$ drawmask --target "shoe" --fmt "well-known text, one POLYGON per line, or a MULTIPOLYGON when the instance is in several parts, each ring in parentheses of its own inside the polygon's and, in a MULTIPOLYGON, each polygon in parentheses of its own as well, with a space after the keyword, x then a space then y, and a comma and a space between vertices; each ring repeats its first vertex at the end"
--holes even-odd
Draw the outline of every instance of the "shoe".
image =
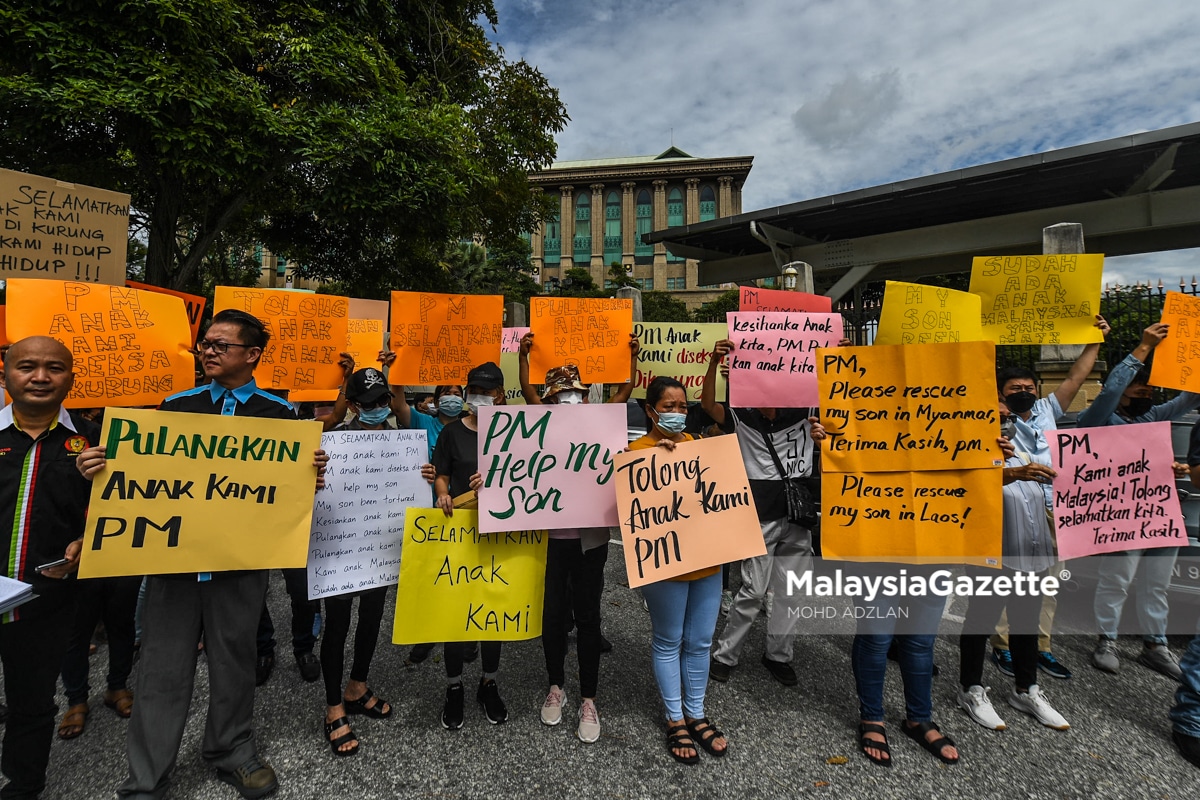
POLYGON ((1027 693, 1023 693, 1013 690, 1008 699, 1010 706, 1033 716, 1046 727, 1058 730, 1068 730, 1071 725, 1053 708, 1042 694, 1037 684, 1030 686, 1027 693))
POLYGON ((1182 673, 1179 661, 1175 654, 1164 644, 1146 645, 1137 659, 1139 663, 1177 681, 1182 681, 1182 673))
POLYGON ((549 691, 541 708, 540 715, 542 723, 548 726, 556 726, 562 721, 562 709, 567 705, 567 699, 565 693, 555 685, 549 691))
POLYGON ((477 659, 479 652, 479 646, 478 642, 471 642, 463 655, 463 659, 464 663, 472 663, 477 659))
POLYGON ((728 741, 725 748, 717 749, 714 745, 715 740, 726 737, 707 717, 687 720, 685 716, 686 727, 693 739, 705 752, 714 757, 719 758, 726 756, 728 745, 728 741))
POLYGON ((784 686, 795 686, 798 682, 798 678, 794 670, 789 663, 776 661, 769 659, 764 655, 761 660, 763 665, 772 676, 784 686))
POLYGON ((673 725, 668 724, 666 745, 670 755, 676 762, 691 765, 699 764, 699 750, 683 723, 673 725), (693 750, 692 754, 687 756, 679 754, 675 750, 693 750))
POLYGON ((605 637, 601 633, 600 640, 600 645, 599 652, 602 654, 611 652, 613 648, 613 644, 605 637))
POLYGON ((483 708, 487 720, 492 724, 500 724, 505 722, 508 717, 506 706, 499 695, 497 683, 493 680, 481 679, 477 694, 477 700, 483 708))
POLYGON ((724 590, 722 593, 720 605, 720 614, 728 614, 733 604, 733 592, 729 590, 724 590))
POLYGON ((359 750, 358 739, 351 729, 348 716, 342 716, 331 722, 326 722, 324 726, 326 742, 330 745, 334 757, 348 757, 357 754, 359 750), (342 728, 346 728, 346 733, 334 738, 334 733, 342 728), (351 748, 343 750, 342 747, 348 744, 354 744, 351 748))
POLYGON ((1172 737, 1180 753, 1184 758, 1195 766, 1200 768, 1200 738, 1195 737, 1176 731, 1172 731, 1172 737))
POLYGON ((1073 674, 1071 670, 1064 665, 1050 652, 1039 652, 1038 659, 1038 669, 1052 677, 1060 679, 1070 679, 1073 674))
POLYGON ((319 679, 321 675, 321 665, 319 660, 313 653, 309 652, 295 656, 301 677, 306 682, 313 682, 319 679))
POLYGON ((104 705, 113 710, 120 718, 127 719, 131 717, 134 703, 134 697, 132 692, 126 688, 109 690, 104 693, 103 698, 104 705))
POLYGON ((442 726, 449 730, 462 729, 464 718, 464 688, 461 682, 448 685, 446 692, 446 698, 441 717, 442 726))
POLYGON ((967 713, 970 718, 985 728, 1000 731, 1006 730, 1006 724, 1003 719, 999 717, 988 697, 989 690, 979 685, 974 685, 965 690, 960 690, 958 694, 958 705, 967 713))
POLYGON ((584 743, 594 743, 600 738, 601 728, 599 715, 593 700, 585 699, 581 704, 579 711, 579 721, 576 733, 577 738, 584 743))
POLYGON ((882 724, 866 723, 860 722, 858 727, 860 752, 875 764, 887 768, 891 768, 890 750, 885 728, 882 724), (876 750, 888 755, 887 758, 872 756, 867 750, 876 750), (882 741, 867 738, 866 733, 878 734, 883 737, 882 741))
POLYGON ((88 716, 90 712, 89 705, 85 702, 83 703, 69 706, 61 721, 57 731, 58 738, 65 740, 77 738, 84 732, 88 716))
POLYGON ((233 771, 217 770, 217 777, 222 781, 231 785, 245 798, 257 798, 265 796, 275 791, 278 787, 278 781, 274 770, 256 756, 249 759, 233 771))
POLYGON ((375 695, 371 689, 367 688, 362 695, 355 699, 347 699, 343 696, 343 705, 348 715, 361 715, 376 719, 385 719, 391 716, 393 710, 389 703, 375 695))
POLYGON ((266 683, 269 679, 272 673, 275 663, 275 657, 272 655, 258 657, 255 667, 255 686, 258 687, 266 683))
POLYGON ((1092 663, 1096 668, 1109 673, 1115 674, 1119 672, 1119 663, 1116 640, 1101 636, 1092 655, 1092 663))
POLYGON ((433 643, 416 644, 411 648, 405 663, 408 665, 413 665, 421 663, 427 659, 435 647, 433 643))
POLYGON ((956 765, 959 761, 959 756, 948 757, 943 753, 946 747, 956 747, 955 742, 947 736, 942 735, 939 727, 931 722, 916 723, 911 725, 906 721, 901 723, 901 730, 910 738, 917 742, 921 747, 947 765, 956 765), (932 741, 926 738, 930 731, 935 732, 939 735, 932 741))
POLYGON ((997 648, 993 647, 990 655, 990 659, 997 669, 1005 675, 1009 677, 1015 677, 1015 671, 1013 665, 1011 650, 997 648))
POLYGON ((732 666, 723 663, 714 658, 710 660, 709 677, 713 680, 724 683, 728 681, 731 674, 732 666))

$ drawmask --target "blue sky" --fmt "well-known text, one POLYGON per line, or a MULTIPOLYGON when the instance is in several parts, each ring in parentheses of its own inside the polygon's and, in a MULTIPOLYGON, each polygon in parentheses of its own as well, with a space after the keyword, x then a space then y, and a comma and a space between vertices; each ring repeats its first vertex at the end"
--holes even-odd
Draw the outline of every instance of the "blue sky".
MULTIPOLYGON (((654 154, 674 143, 694 156, 754 155, 756 164, 744 188, 743 208, 750 210, 1002 159, 1200 120, 1200 3, 1188 0, 1136 3, 1105 0, 706 0, 496 0, 500 23, 495 37, 510 58, 522 58, 537 66, 560 91, 572 120, 559 138, 559 159, 654 154)), ((1200 250, 1114 258, 1106 262, 1106 279, 1126 283, 1160 276, 1170 284, 1200 271, 1200 250)))

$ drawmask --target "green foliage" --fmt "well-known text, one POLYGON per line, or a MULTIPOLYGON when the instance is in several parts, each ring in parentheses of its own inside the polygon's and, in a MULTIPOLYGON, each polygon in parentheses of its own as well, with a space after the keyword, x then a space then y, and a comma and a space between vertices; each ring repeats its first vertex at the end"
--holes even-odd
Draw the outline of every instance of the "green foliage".
POLYGON ((703 305, 692 314, 696 322, 725 322, 725 313, 738 311, 740 307, 740 289, 735 288, 728 291, 711 301, 703 305))
POLYGON ((690 322, 693 318, 685 303, 673 297, 669 293, 658 291, 648 291, 641 294, 643 322, 690 322))
POLYGON ((638 285, 632 277, 626 273, 624 266, 619 261, 614 261, 609 265, 608 280, 614 284, 611 288, 633 287, 638 285))

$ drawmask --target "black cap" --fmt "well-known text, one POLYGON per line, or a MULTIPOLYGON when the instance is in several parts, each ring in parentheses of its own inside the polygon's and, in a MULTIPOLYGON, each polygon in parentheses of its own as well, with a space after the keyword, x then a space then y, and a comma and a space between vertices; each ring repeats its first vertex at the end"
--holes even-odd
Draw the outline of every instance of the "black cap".
POLYGON ((360 404, 375 404, 382 396, 392 396, 386 377, 379 371, 369 367, 356 371, 351 377, 346 393, 348 399, 360 404))
POLYGON ((467 377, 466 385, 486 390, 504 389, 504 379, 503 374, 499 366, 493 362, 487 362, 470 370, 467 377))

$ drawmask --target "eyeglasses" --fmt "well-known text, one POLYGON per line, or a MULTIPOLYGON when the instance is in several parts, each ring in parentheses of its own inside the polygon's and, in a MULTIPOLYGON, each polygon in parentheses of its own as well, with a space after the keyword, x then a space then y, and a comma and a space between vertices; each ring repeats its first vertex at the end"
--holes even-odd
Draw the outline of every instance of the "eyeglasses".
POLYGON ((220 341, 212 341, 204 339, 197 342, 194 352, 200 354, 206 350, 211 348, 216 354, 223 355, 228 352, 229 347, 249 348, 254 346, 236 343, 220 341))

